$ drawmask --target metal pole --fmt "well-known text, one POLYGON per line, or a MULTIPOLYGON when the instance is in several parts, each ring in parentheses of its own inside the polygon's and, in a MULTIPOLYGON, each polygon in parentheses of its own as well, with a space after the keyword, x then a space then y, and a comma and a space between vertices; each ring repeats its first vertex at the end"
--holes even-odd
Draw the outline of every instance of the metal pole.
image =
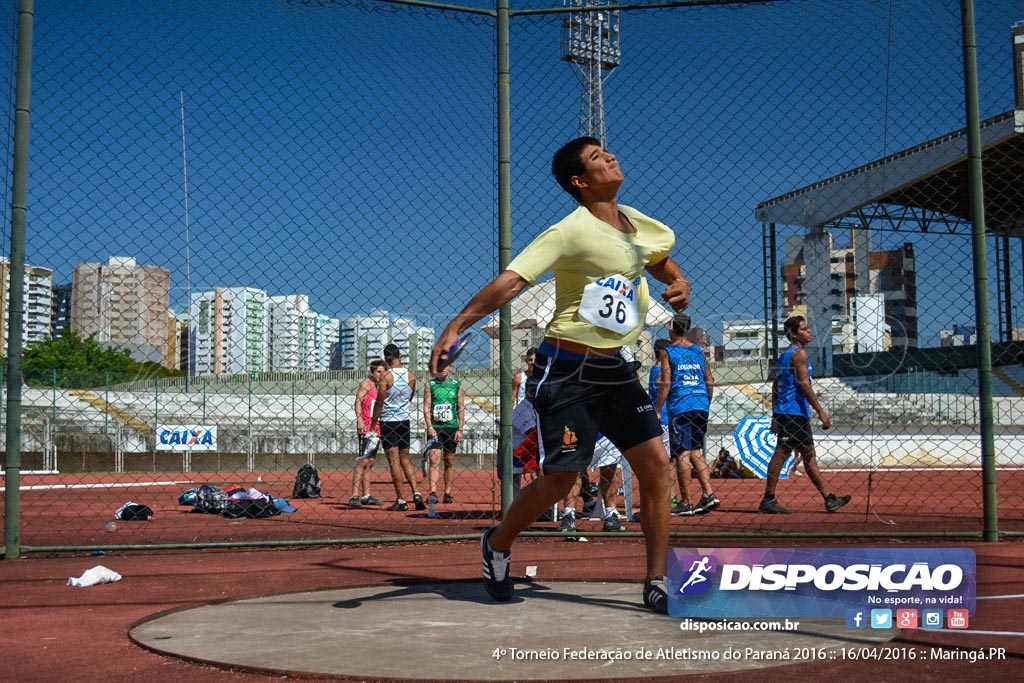
POLYGON ((769 259, 771 278, 769 284, 769 289, 771 301, 772 318, 770 334, 772 342, 771 369, 769 373, 769 379, 778 358, 779 349, 778 344, 779 340, 777 333, 779 322, 778 314, 779 310, 777 286, 778 265, 776 256, 777 252, 777 236, 775 223, 771 223, 769 235, 769 259))
MULTIPOLYGON (((762 223, 762 278, 763 312, 762 321, 764 328, 764 354, 766 362, 764 367, 770 367, 771 362, 770 341, 770 305, 769 284, 771 277, 769 273, 768 254, 768 238, 766 230, 766 224, 762 223)), ((761 378, 762 380, 766 379, 765 373, 762 373, 761 378)))
POLYGON ((990 542, 999 541, 998 526, 993 423, 991 341, 988 301, 989 296, 986 257, 986 229, 984 211, 982 157, 977 71, 977 51, 973 0, 961 0, 961 10, 964 71, 964 88, 968 143, 968 161, 972 229, 972 245, 974 272, 979 390, 978 404, 980 423, 984 521, 983 539, 990 542))
POLYGON ((4 515, 5 559, 14 559, 20 556, 20 507, 22 380, 23 323, 28 167, 31 78, 32 37, 34 22, 34 0, 19 0, 15 109, 15 127, 12 175, 10 281, 8 315, 7 402, 7 415, 5 469, 4 515))
POLYGON ((1001 341, 1008 342, 1014 341, 1013 336, 1013 315, 1012 292, 1010 244, 1009 237, 1005 236, 1001 238, 1002 242, 1002 279, 1005 288, 1004 293, 1004 301, 1003 316, 1005 320, 1005 326, 1003 335, 1001 341))
MULTIPOLYGON (((511 188, 510 103, 509 12, 509 0, 496 0, 497 55, 498 147, 498 209, 499 255, 498 272, 504 271, 511 259, 511 188)), ((499 413, 502 456, 501 489, 501 503, 503 517, 511 504, 513 495, 512 476, 511 413, 512 404, 511 385, 512 378, 511 357, 511 304, 505 304, 499 310, 500 388, 499 413)))

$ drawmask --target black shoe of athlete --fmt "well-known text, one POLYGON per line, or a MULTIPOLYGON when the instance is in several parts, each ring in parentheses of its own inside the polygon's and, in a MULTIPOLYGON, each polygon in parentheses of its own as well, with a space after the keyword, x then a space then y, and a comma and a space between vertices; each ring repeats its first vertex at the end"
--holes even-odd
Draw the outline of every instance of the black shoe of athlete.
POLYGON ((649 609, 659 614, 668 614, 668 598, 667 593, 666 580, 664 576, 657 576, 650 582, 645 583, 643 589, 643 601, 645 606, 649 609))
POLYGON ((791 510, 781 505, 774 496, 770 498, 766 497, 762 501, 759 507, 759 512, 769 514, 791 514, 791 510))
POLYGON ((835 512, 847 504, 851 500, 851 496, 837 496, 831 493, 825 498, 825 508, 827 512, 831 513, 835 512))
POLYGON ((510 552, 501 552, 492 550, 489 544, 489 537, 497 527, 491 527, 483 532, 481 539, 483 566, 482 572, 485 591, 495 600, 499 602, 509 602, 513 595, 513 582, 510 575, 510 552))

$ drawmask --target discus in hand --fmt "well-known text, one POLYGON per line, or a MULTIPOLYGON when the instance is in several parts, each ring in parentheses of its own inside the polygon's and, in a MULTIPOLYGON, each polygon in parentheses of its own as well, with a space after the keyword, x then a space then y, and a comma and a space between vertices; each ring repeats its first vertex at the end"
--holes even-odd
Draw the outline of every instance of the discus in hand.
POLYGON ((466 332, 458 338, 458 340, 450 347, 445 355, 438 360, 437 368, 440 372, 445 368, 453 364, 468 344, 471 337, 472 332, 466 332))

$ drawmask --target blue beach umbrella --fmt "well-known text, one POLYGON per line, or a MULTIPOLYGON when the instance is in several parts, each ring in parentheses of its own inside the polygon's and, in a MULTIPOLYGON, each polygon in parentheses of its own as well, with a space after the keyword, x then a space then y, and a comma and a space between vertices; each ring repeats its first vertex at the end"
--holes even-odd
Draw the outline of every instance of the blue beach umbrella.
MULTIPOLYGON (((771 421, 770 417, 752 417, 748 416, 741 419, 734 431, 733 436, 741 468, 761 479, 766 478, 768 466, 777 444, 777 438, 770 430, 771 421)), ((788 474, 795 457, 791 454, 784 463, 780 479, 788 478, 788 474)))

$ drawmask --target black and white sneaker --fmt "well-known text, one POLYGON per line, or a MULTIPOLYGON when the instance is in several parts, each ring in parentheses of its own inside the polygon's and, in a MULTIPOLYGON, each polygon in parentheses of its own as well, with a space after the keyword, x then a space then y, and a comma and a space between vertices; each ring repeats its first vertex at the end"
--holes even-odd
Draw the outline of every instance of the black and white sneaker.
POLYGON ((716 495, 712 493, 703 495, 695 507, 696 514, 705 514, 719 507, 720 506, 720 502, 716 495))
POLYGON ((672 516, 692 516, 696 514, 696 510, 692 504, 680 502, 676 506, 672 508, 670 512, 672 516))
POLYGON ((483 583, 486 591, 495 601, 504 602, 511 600, 513 593, 513 584, 510 574, 510 552, 501 552, 492 550, 489 544, 489 536, 498 527, 491 527, 483 532, 481 539, 481 545, 483 561, 483 583))
POLYGON ((613 510, 603 519, 603 526, 602 530, 605 532, 620 532, 625 530, 621 522, 619 514, 613 510))
POLYGON ((644 584, 643 591, 643 600, 645 607, 659 614, 668 614, 668 602, 666 580, 664 576, 656 576, 652 581, 644 584))
POLYGON ((414 493, 413 499, 414 505, 416 510, 425 510, 427 507, 425 503, 421 494, 417 492, 418 493, 414 493))
POLYGON ((560 532, 574 532, 577 530, 575 509, 568 509, 563 512, 559 529, 560 532))

